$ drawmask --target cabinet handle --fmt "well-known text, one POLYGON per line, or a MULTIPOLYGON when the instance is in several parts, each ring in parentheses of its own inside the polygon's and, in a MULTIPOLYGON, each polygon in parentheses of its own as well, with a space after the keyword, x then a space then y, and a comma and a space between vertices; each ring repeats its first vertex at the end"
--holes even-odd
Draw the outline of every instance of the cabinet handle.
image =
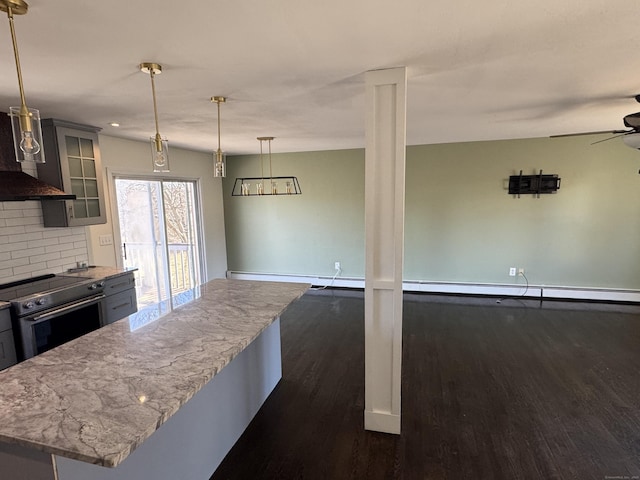
POLYGON ((68 208, 69 212, 69 218, 74 218, 73 209, 73 204, 70 204, 68 208))
POLYGON ((116 310, 121 308, 130 306, 130 303, 125 303, 112 307, 112 310, 116 310))

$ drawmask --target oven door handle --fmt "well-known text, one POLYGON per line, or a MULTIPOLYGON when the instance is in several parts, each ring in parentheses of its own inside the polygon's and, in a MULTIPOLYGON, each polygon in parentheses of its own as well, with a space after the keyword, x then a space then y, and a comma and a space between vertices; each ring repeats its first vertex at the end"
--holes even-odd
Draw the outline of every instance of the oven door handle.
POLYGON ((79 302, 59 308, 37 316, 30 318, 30 320, 34 322, 46 320, 65 313, 74 311, 81 308, 97 303, 106 298, 106 295, 102 294, 79 302))

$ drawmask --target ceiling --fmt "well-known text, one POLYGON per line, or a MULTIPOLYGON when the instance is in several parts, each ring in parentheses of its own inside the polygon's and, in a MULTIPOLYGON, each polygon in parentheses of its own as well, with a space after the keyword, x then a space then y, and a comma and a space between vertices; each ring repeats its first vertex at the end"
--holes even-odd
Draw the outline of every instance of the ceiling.
MULTIPOLYGON (((273 152, 360 148, 364 146, 364 71, 406 65, 408 73, 407 144, 421 144, 536 137, 575 132, 621 129, 623 115, 640 110, 633 97, 640 92, 640 8, 636 2, 613 0, 470 1, 380 0, 221 0, 168 2, 155 0, 124 1, 31 0, 28 15, 14 17, 28 105, 41 111, 41 117, 55 117, 102 127, 105 135, 145 140, 155 133, 150 78, 138 69, 139 62, 160 62, 164 72, 156 78, 160 131, 170 145, 205 151, 216 149, 216 105, 209 102, 212 95, 228 96, 228 102, 222 105, 222 148, 229 154, 259 152, 258 136, 274 136, 273 152), (110 127, 109 122, 120 122, 120 128, 110 127)), ((0 11, 0 111, 19 103, 8 21, 0 11)))

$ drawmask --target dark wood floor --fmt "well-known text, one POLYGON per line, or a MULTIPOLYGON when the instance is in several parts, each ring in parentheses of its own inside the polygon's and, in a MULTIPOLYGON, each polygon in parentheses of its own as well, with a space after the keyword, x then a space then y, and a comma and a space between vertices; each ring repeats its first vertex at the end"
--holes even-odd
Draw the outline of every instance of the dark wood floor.
POLYGON ((497 305, 496 299, 405 295, 403 337, 402 436, 363 431, 364 385, 364 343, 363 297, 361 292, 327 290, 306 294, 282 316, 283 379, 210 480, 237 479, 527 479, 640 479, 640 307, 633 306, 506 300, 497 305))

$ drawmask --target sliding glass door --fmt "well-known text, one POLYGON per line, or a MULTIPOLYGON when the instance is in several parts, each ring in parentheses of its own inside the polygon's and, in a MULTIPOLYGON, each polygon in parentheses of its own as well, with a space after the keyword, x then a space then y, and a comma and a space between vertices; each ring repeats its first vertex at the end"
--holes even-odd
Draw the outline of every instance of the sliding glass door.
POLYGON ((149 306, 160 315, 194 298, 194 290, 201 282, 201 256, 196 195, 196 183, 191 181, 163 180, 116 177, 115 184, 122 253, 122 263, 124 267, 135 267, 139 270, 136 276, 139 311, 149 306))

